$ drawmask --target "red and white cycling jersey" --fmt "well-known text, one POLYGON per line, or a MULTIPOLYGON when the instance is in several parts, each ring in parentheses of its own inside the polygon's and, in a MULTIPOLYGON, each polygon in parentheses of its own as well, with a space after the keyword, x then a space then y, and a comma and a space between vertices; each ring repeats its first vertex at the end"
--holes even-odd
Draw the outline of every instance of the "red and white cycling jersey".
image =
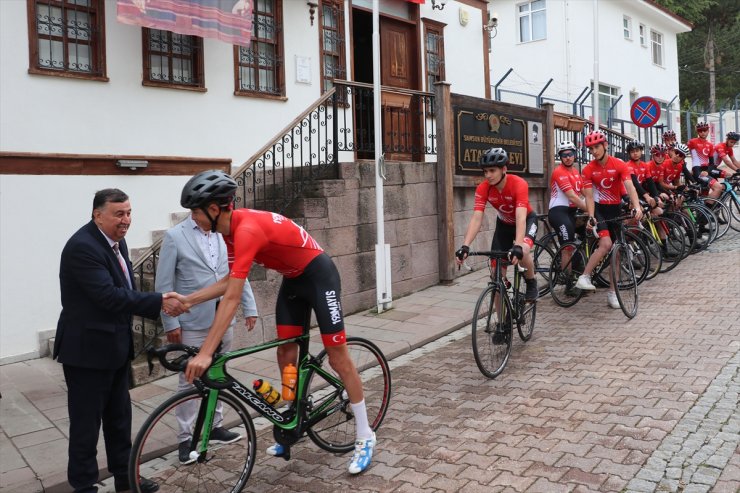
POLYGON ((507 224, 516 225, 516 217, 515 212, 517 207, 525 207, 528 214, 533 211, 529 203, 528 190, 528 185, 526 181, 518 176, 507 174, 505 187, 500 191, 494 186, 485 181, 476 187, 474 210, 483 212, 486 206, 486 202, 490 203, 497 211, 498 218, 507 224))
POLYGON ((324 251, 319 245, 303 228, 284 216, 266 211, 247 209, 237 209, 232 212, 231 223, 231 234, 223 237, 227 247, 230 270, 230 277, 246 279, 253 262, 277 271, 287 278, 297 277, 314 258, 324 251))
POLYGON ((582 178, 579 172, 574 166, 568 167, 561 164, 552 172, 550 186, 551 196, 549 204, 549 208, 561 206, 577 207, 567 198, 566 191, 573 190, 578 196, 582 196, 582 178))
POLYGON ((713 155, 714 147, 712 143, 706 139, 697 137, 689 140, 687 144, 688 148, 691 150, 692 162, 692 168, 696 166, 707 167, 709 163, 709 158, 713 155))
POLYGON ((604 167, 595 160, 590 161, 588 165, 582 171, 584 189, 593 189, 595 202, 607 205, 614 205, 620 203, 622 195, 626 194, 626 189, 624 185, 624 181, 631 180, 630 171, 625 163, 621 160, 613 156, 609 156, 604 167))
POLYGON ((728 146, 725 141, 724 143, 717 144, 714 148, 714 165, 720 165, 725 156, 734 157, 734 152, 733 147, 728 146))
POLYGON ((674 181, 681 175, 684 164, 682 160, 680 163, 676 164, 670 159, 666 159, 660 168, 662 176, 664 182, 670 184, 674 184, 674 181))

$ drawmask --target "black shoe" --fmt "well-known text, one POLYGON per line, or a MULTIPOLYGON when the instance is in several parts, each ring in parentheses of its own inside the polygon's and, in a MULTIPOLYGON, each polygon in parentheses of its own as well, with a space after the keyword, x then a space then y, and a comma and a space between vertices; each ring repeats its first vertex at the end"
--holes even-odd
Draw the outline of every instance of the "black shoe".
POLYGON ((539 296, 539 292, 536 279, 525 279, 526 287, 525 297, 525 301, 530 302, 536 301, 539 296))
POLYGON ((241 439, 241 435, 237 433, 228 431, 222 427, 216 427, 211 432, 210 439, 210 443, 214 443, 227 444, 235 442, 241 439))
POLYGON ((187 440, 180 443, 178 447, 178 451, 179 461, 181 465, 187 465, 195 462, 195 459, 190 457, 191 447, 191 440, 187 440))
MULTIPOLYGON (((153 493, 159 490, 159 484, 151 480, 141 477, 140 480, 139 485, 141 492, 146 493, 153 493)), ((114 480, 115 491, 118 492, 130 491, 130 488, 128 478, 119 478, 115 477, 114 480)))

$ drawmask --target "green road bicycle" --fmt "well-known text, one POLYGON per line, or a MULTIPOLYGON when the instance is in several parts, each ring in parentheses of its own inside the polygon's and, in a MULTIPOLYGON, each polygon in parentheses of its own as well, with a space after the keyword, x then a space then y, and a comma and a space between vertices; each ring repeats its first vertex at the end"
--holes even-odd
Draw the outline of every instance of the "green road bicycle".
MULTIPOLYGON (((255 462, 257 442, 253 418, 247 410, 245 404, 273 425, 274 440, 286 448, 285 460, 290 459, 290 447, 306 434, 318 447, 333 453, 345 453, 353 450, 355 439, 355 421, 343 383, 329 365, 325 349, 313 357, 309 352, 309 336, 306 330, 304 335, 215 355, 212 364, 203 376, 195 381, 195 388, 178 393, 161 403, 144 422, 134 441, 129 464, 129 478, 135 492, 140 492, 138 477, 144 476, 158 482, 162 493, 179 492, 240 492, 245 487, 255 462), (241 383, 227 371, 226 364, 231 360, 264 351, 288 343, 298 343, 299 354, 295 400, 283 408, 273 407, 259 394, 241 383), (227 444, 210 442, 211 430, 219 425, 241 435, 240 440, 227 444), (183 430, 175 414, 181 406, 197 410, 194 422, 183 430), (191 464, 181 465, 178 458, 178 445, 191 435, 191 464)), ((380 426, 388 409, 391 393, 391 374, 386 358, 377 346, 362 338, 348 337, 346 341, 349 352, 362 381, 369 423, 374 431, 380 426)), ((197 354, 199 348, 176 343, 148 351, 150 369, 156 357, 166 369, 179 372, 185 369, 189 358, 197 354)))

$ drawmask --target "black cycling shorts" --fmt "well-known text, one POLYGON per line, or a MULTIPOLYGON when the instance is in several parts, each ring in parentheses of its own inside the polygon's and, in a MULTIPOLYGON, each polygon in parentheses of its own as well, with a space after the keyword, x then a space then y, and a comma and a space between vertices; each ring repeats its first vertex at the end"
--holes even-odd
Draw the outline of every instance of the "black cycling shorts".
POLYGON ((557 206, 550 209, 548 213, 548 220, 553 229, 555 230, 562 243, 573 241, 575 237, 575 217, 578 210, 576 207, 562 206, 557 206))
POLYGON ((621 215, 622 208, 622 204, 603 204, 595 203, 595 208, 594 213, 595 217, 598 222, 597 228, 598 236, 601 237, 610 236, 612 240, 615 240, 618 226, 615 222, 604 223, 603 221, 613 219, 621 215))
MULTIPOLYGON (((506 223, 497 218, 496 225, 492 241, 491 251, 507 251, 511 249, 516 238, 516 225, 506 223)), ((530 248, 533 246, 537 231, 537 214, 533 211, 526 216, 525 242, 529 244, 530 248)))
POLYGON ((285 339, 302 335, 310 326, 311 309, 315 313, 324 346, 334 346, 344 344, 346 339, 341 302, 341 280, 336 266, 326 253, 322 253, 309 263, 302 274, 294 278, 283 278, 276 301, 276 326, 278 338, 285 339))

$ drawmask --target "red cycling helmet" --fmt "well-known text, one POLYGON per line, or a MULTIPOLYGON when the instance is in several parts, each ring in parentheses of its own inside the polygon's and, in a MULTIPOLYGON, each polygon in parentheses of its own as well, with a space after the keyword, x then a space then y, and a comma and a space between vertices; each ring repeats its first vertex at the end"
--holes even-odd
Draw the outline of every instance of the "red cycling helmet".
POLYGON ((596 130, 598 131, 593 131, 588 134, 585 139, 584 143, 586 147, 591 147, 602 143, 606 143, 606 137, 603 132, 596 130))
POLYGON ((704 131, 709 129, 709 124, 706 122, 697 122, 696 127, 695 127, 697 131, 704 131))
POLYGON ((668 151, 668 147, 662 144, 656 144, 651 147, 651 154, 654 155, 663 155, 668 151))
POLYGON ((676 139, 676 135, 675 131, 671 130, 665 130, 667 131, 663 132, 662 137, 663 141, 669 140, 674 140, 676 139))

